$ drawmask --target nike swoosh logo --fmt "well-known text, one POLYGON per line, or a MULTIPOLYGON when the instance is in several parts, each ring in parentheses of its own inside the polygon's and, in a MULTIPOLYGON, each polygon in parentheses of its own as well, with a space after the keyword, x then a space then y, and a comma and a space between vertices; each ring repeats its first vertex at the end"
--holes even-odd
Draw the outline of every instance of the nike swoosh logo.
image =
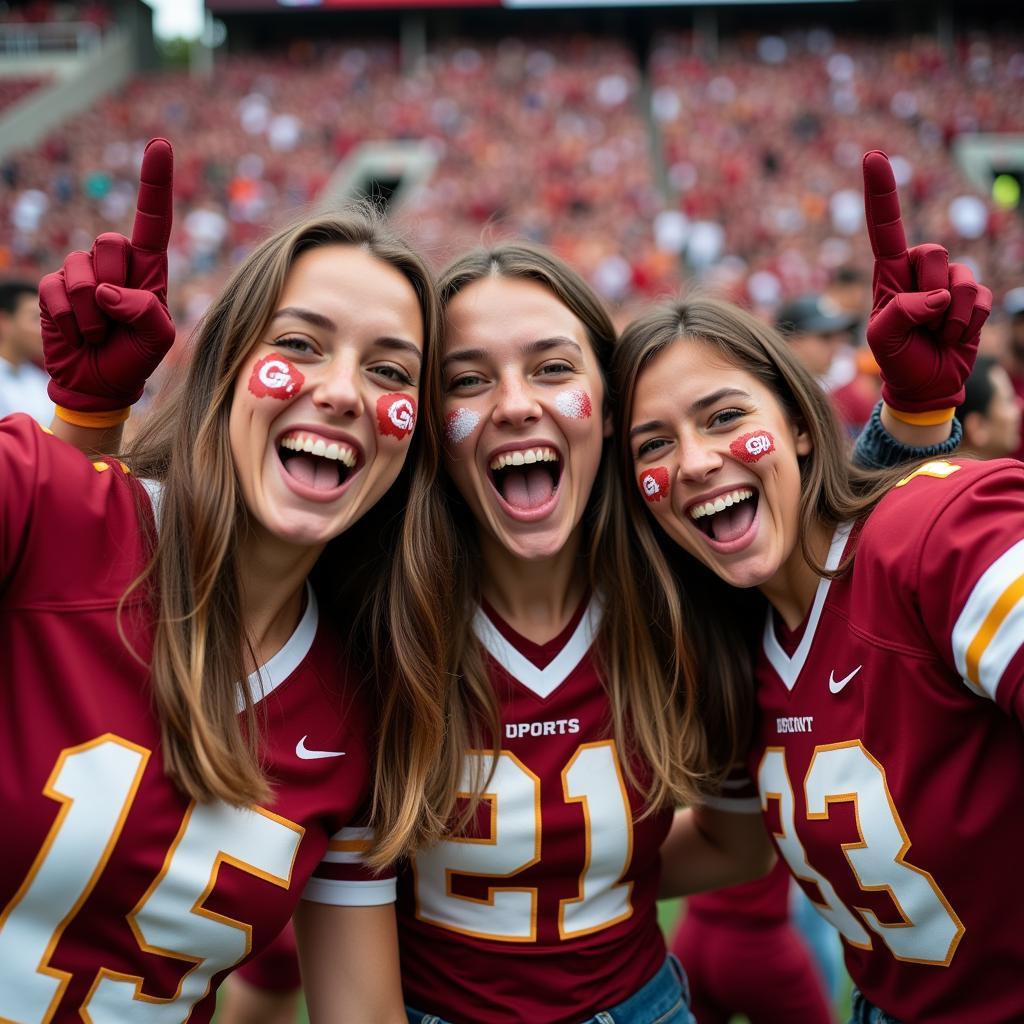
POLYGON ((830 673, 829 687, 831 694, 837 694, 841 692, 851 680, 855 677, 862 667, 862 665, 858 665, 854 670, 840 680, 836 680, 834 676, 834 671, 830 673))
POLYGON ((345 752, 320 750, 309 749, 306 745, 306 740, 309 736, 303 736, 297 744, 295 751, 297 756, 301 759, 316 759, 345 756, 345 752))

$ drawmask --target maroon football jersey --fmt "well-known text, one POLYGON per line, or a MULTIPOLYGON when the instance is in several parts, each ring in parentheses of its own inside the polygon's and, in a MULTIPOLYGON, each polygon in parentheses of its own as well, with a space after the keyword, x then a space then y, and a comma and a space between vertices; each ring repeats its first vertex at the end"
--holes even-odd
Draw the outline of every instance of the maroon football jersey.
POLYGON ((767 821, 781 854, 818 909, 841 932, 849 973, 869 1000, 899 1020, 981 1024, 1024 1020, 1024 942, 1020 912, 1024 904, 1024 819, 1021 814, 1024 766, 1024 465, 1008 461, 983 463, 936 461, 917 469, 897 484, 868 517, 858 535, 845 526, 836 532, 828 562, 834 568, 851 542, 857 547, 851 572, 819 585, 799 645, 788 655, 768 617, 759 664, 760 739, 751 762, 767 821))
MULTIPOLYGON (((421 852, 398 882, 403 984, 408 1004, 460 1024, 493 1024, 528 1021, 532 1024, 569 1024, 623 1000, 655 975, 667 955, 654 908, 659 879, 659 849, 672 819, 668 810, 640 819, 642 800, 628 785, 611 727, 609 699, 595 668, 591 646, 600 621, 600 601, 591 598, 559 637, 542 647, 518 635, 492 611, 479 610, 473 626, 486 655, 500 709, 503 742, 475 829, 421 852)), ((491 751, 471 753, 467 769, 490 766, 491 751)))
POLYGON ((214 1009, 213 991, 226 972, 268 943, 286 924, 300 896, 327 903, 383 903, 393 898, 394 880, 373 878, 357 860, 366 832, 351 824, 368 799, 370 723, 332 631, 320 625, 312 590, 298 628, 279 653, 247 680, 264 734, 260 755, 275 793, 265 808, 189 802, 165 777, 146 664, 152 637, 138 599, 126 603, 120 622, 137 658, 118 634, 118 602, 145 565, 147 552, 137 510, 149 513, 148 493, 117 462, 91 462, 22 415, 0 421, 0 682, 6 727, 0 753, 0 805, 5 823, 0 881, 0 1019, 22 1022, 208 1021, 214 1009))

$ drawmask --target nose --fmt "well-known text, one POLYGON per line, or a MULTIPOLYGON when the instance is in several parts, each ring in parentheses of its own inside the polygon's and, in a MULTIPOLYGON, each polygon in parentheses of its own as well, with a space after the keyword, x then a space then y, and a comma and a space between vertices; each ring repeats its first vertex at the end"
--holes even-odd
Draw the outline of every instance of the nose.
POLYGON ((492 417, 496 424, 516 427, 528 425, 537 421, 543 412, 528 382, 521 377, 515 376, 501 380, 499 384, 497 400, 492 417))
POLYGON ((319 380, 313 390, 312 395, 315 406, 327 415, 339 418, 358 419, 364 412, 364 403, 362 389, 362 370, 357 353, 341 352, 324 367, 319 380))
POLYGON ((704 482, 723 465, 723 456, 720 450, 720 444, 714 439, 697 434, 692 434, 680 438, 678 445, 678 463, 677 470, 679 479, 690 482, 704 482))

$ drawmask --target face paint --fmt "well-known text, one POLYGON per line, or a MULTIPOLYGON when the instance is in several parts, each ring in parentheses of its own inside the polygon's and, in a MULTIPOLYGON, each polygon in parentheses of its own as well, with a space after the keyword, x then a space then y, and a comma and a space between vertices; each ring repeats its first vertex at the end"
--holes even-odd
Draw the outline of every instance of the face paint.
POLYGON ((457 408, 448 414, 445 421, 445 431, 446 441, 451 445, 460 444, 468 438, 479 424, 480 416, 477 412, 464 408, 457 408))
POLYGON ((290 398, 297 394, 304 383, 304 375, 285 358, 275 355, 268 355, 259 360, 254 366, 248 384, 250 392, 259 398, 270 397, 282 400, 290 398))
POLYGON ((555 405, 559 413, 566 418, 575 419, 588 419, 592 414, 592 407, 589 395, 580 389, 567 392, 561 392, 555 398, 555 405))
POLYGON ((755 463, 768 454, 775 450, 774 439, 769 432, 761 430, 744 434, 734 440, 730 445, 730 452, 742 461, 748 463, 755 463))
POLYGON ((669 475, 666 467, 656 467, 642 473, 638 481, 645 500, 650 503, 658 502, 668 495, 669 487, 669 475))
POLYGON ((415 425, 416 415, 416 401, 410 396, 398 394, 382 395, 377 402, 376 409, 378 428, 381 435, 394 437, 400 440, 411 434, 415 425))

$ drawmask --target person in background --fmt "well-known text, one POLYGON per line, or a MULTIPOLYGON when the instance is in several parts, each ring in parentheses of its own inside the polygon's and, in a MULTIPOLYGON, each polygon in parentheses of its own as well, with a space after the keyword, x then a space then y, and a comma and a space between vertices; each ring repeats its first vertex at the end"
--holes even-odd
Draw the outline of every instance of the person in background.
POLYGON ((956 409, 956 416, 963 426, 964 438, 960 453, 983 459, 1011 457, 1020 445, 1022 412, 1022 399, 1015 391, 1009 375, 993 356, 982 355, 977 358, 974 368, 965 383, 965 399, 956 409))
MULTIPOLYGON (((1018 397, 1024 400, 1024 286, 1011 289, 1005 296, 1003 302, 1003 310, 1008 319, 1008 332, 1004 363, 1004 367, 1008 373, 1011 384, 1018 397)), ((1019 435, 1018 443, 1012 454, 1015 458, 1024 459, 1024 435, 1019 435)))
POLYGON ((47 395, 48 376, 37 364, 42 358, 42 343, 37 295, 37 282, 21 278, 0 280, 0 418, 15 412, 25 412, 44 425, 49 424, 55 408, 47 395))

